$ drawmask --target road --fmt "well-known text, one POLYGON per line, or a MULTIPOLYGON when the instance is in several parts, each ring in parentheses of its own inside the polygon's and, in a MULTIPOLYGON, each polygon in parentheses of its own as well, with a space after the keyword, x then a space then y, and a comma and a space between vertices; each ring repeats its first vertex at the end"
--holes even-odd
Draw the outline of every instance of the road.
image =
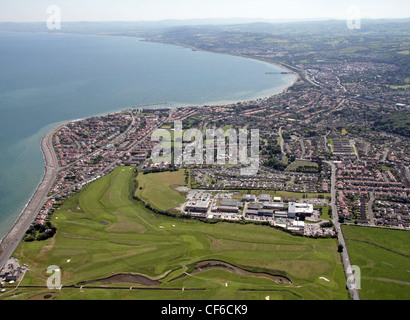
POLYGON ((301 146, 301 151, 302 153, 301 158, 303 159, 305 155, 305 147, 303 137, 300 137, 299 141, 301 146))
POLYGON ((350 142, 351 147, 352 147, 357 158, 357 159, 361 160, 360 159, 355 143, 355 140, 353 139, 351 139, 350 142))
POLYGON ((383 151, 386 151, 384 153, 381 161, 385 162, 389 152, 389 149, 387 148, 383 151))
POLYGON ((364 143, 366 143, 365 152, 365 156, 368 156, 370 145, 370 143, 366 142, 364 143))
MULTIPOLYGON (((37 216, 42 207, 50 197, 47 196, 54 183, 56 176, 59 171, 68 167, 73 164, 70 164, 64 167, 59 167, 58 160, 53 147, 53 135, 64 126, 70 122, 66 122, 61 124, 45 135, 41 141, 41 148, 45 162, 44 173, 42 180, 28 203, 13 226, 0 243, 0 268, 4 266, 15 250, 24 237, 26 231, 37 216)), ((134 127, 135 121, 134 116, 131 124, 125 132, 117 137, 112 143, 114 143, 122 139, 134 127)), ((115 162, 103 169, 102 174, 111 169, 117 163, 115 162)), ((153 130, 142 140, 144 140, 149 137, 153 130)), ((141 142, 141 141, 137 141, 130 148, 141 142)), ((90 155, 92 155, 100 150, 97 150, 90 155)))
POLYGON ((304 79, 310 83, 311 84, 317 87, 319 87, 323 89, 325 89, 316 79, 315 80, 313 76, 312 79, 306 71, 304 72, 303 73, 304 79))
POLYGON ((336 77, 339 85, 345 93, 346 92, 347 92, 346 88, 343 86, 341 82, 339 77, 337 75, 336 77))
POLYGON ((326 152, 329 152, 329 150, 327 142, 327 137, 330 133, 332 131, 330 131, 326 133, 327 134, 323 136, 324 141, 324 145, 326 152))
POLYGON ((54 133, 66 124, 64 123, 51 131, 43 137, 41 144, 41 148, 45 162, 45 168, 42 180, 33 195, 15 223, 10 230, 2 240, 0 244, 0 267, 3 267, 25 235, 25 233, 38 214, 38 213, 46 201, 48 193, 55 179, 58 168, 58 164, 57 157, 54 151, 52 140, 54 133))
POLYGON ((410 180, 410 171, 408 166, 403 166, 406 178, 409 180, 410 180))
POLYGON ((374 226, 375 224, 374 220, 372 207, 374 199, 374 193, 372 192, 368 193, 370 194, 370 198, 368 204, 368 209, 370 225, 374 226))
MULTIPOLYGON (((330 165, 332 169, 331 184, 331 199, 332 217, 332 221, 335 227, 337 234, 338 242, 343 245, 343 250, 341 254, 342 261, 345 272, 347 278, 351 276, 352 272, 352 267, 348 253, 348 251, 340 225, 338 218, 336 203, 336 167, 333 162, 325 161, 326 163, 330 165)), ((354 288, 349 288, 350 294, 353 300, 360 300, 358 289, 354 288)))
POLYGON ((280 143, 281 151, 283 155, 285 154, 284 149, 284 141, 282 135, 282 127, 280 127, 278 133, 278 134, 280 138, 280 143))

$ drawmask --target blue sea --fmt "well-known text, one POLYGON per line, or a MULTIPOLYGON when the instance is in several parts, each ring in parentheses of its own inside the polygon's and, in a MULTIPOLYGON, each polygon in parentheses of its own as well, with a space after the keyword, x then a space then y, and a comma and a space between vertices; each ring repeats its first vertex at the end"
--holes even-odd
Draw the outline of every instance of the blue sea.
POLYGON ((227 55, 196 51, 176 46, 146 42, 129 37, 39 33, 0 33, 0 239, 7 233, 41 181, 44 163, 40 148, 41 138, 60 122, 120 111, 138 105, 166 102, 168 107, 196 105, 222 104, 249 100, 272 95, 280 92, 294 81, 295 76, 291 74, 266 74, 266 72, 281 72, 281 68, 254 60, 227 55))

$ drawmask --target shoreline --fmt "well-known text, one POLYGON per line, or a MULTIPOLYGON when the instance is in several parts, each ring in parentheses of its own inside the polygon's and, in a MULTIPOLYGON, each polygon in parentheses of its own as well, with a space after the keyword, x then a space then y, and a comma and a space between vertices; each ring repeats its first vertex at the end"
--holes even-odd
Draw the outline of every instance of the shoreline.
MULTIPOLYGON (((0 267, 3 266, 13 253, 23 238, 25 233, 38 214, 45 202, 48 194, 55 180, 56 175, 58 171, 58 160, 52 142, 52 138, 57 131, 63 126, 71 122, 84 120, 80 119, 65 121, 54 128, 44 136, 41 140, 40 146, 45 164, 42 179, 29 200, 16 220, 10 229, 0 241, 0 267)), ((299 74, 278 63, 265 61, 260 59, 227 53, 221 53, 199 49, 186 45, 149 41, 138 37, 136 41, 142 41, 177 46, 191 49, 193 51, 199 51, 216 54, 223 54, 246 59, 250 59, 261 63, 265 63, 286 70, 295 76, 294 81, 284 89, 277 93, 262 97, 241 101, 243 103, 252 101, 263 100, 284 93, 296 83, 300 78, 299 74)), ((138 108, 138 106, 127 108, 123 110, 138 108)), ((131 39, 136 37, 123 35, 131 39)), ((92 34, 95 36, 102 36, 98 34, 92 34)), ((201 104, 202 107, 208 104, 201 104)), ((222 106, 230 104, 221 104, 222 106)), ((218 104, 209 104, 210 106, 218 104)), ((104 36, 111 36, 109 35, 101 35, 104 36)))
MULTIPOLYGON (((177 43, 172 43, 149 40, 144 38, 137 38, 137 41, 153 43, 176 46, 188 49, 190 49, 195 52, 202 52, 209 53, 226 55, 235 57, 239 57, 245 59, 253 60, 257 62, 264 63, 280 68, 281 68, 294 75, 295 77, 294 81, 288 86, 280 92, 266 96, 250 100, 241 101, 242 103, 247 102, 254 101, 258 99, 267 99, 274 96, 284 93, 286 93, 288 89, 295 85, 298 80, 302 79, 299 73, 280 63, 279 62, 267 61, 260 58, 250 57, 239 54, 230 53, 222 52, 218 52, 207 50, 197 48, 189 45, 177 43)), ((122 35, 125 37, 129 37, 134 38, 133 36, 122 35)))
POLYGON ((40 211, 46 200, 50 189, 55 180, 56 174, 58 170, 58 162, 52 142, 52 139, 55 133, 63 126, 67 124, 67 121, 50 130, 41 140, 40 146, 45 163, 43 176, 39 184, 28 202, 6 235, 0 240, 0 267, 2 267, 11 256, 22 240, 26 231, 40 211))

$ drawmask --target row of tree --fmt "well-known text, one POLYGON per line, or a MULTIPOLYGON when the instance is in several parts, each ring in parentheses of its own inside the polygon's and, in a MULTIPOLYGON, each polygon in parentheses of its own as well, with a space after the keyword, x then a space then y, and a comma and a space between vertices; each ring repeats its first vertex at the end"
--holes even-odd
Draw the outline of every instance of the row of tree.
POLYGON ((45 240, 50 238, 53 237, 57 230, 55 226, 54 227, 50 221, 45 221, 43 225, 41 224, 35 224, 31 225, 29 229, 27 230, 25 234, 24 241, 29 242, 36 240, 39 241, 45 240))

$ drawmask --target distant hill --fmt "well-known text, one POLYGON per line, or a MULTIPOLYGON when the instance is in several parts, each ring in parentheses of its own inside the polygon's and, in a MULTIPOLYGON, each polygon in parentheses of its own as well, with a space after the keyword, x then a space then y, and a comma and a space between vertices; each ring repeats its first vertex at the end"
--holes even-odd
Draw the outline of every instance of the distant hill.
POLYGON ((410 137, 410 109, 405 110, 393 113, 387 116, 384 116, 374 122, 374 129, 378 131, 384 131, 390 133, 398 134, 406 137, 410 137))
POLYGON ((174 19, 154 21, 74 21, 61 22, 61 30, 48 30, 46 21, 38 22, 0 22, 0 32, 46 32, 85 33, 90 34, 105 33, 120 34, 144 32, 155 30, 195 27, 208 31, 218 30, 220 31, 265 33, 278 36, 281 35, 319 35, 323 34, 332 35, 369 35, 374 34, 379 36, 392 34, 399 35, 403 34, 407 36, 410 25, 410 18, 400 19, 363 19, 360 32, 349 30, 346 26, 346 20, 326 19, 278 19, 274 20, 264 19, 254 19, 233 18, 229 19, 194 19, 178 20, 174 19))

